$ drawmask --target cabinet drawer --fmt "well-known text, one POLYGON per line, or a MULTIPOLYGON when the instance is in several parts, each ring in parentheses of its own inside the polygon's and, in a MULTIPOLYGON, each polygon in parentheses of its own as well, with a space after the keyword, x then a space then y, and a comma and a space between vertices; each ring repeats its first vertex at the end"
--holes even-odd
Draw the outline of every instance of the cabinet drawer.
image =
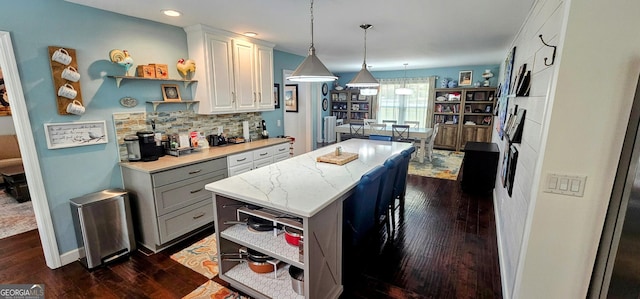
POLYGON ((240 153, 240 154, 229 155, 227 158, 227 163, 229 167, 232 167, 238 165, 247 163, 251 164, 253 161, 253 152, 249 151, 249 152, 240 153))
POLYGON ((247 164, 243 164, 231 167, 229 167, 228 171, 228 175, 229 177, 246 172, 247 172, 253 169, 253 163, 249 163, 247 164))
POLYGON ((226 160, 223 158, 213 160, 207 161, 195 164, 177 168, 170 170, 158 173, 152 175, 153 185, 157 187, 183 180, 219 170, 227 169, 226 160))
POLYGON ((227 174, 227 170, 219 170, 209 174, 170 184, 154 189, 154 194, 156 202, 156 207, 157 217, 167 213, 192 204, 201 200, 211 198, 212 193, 204 188, 206 184, 226 178, 227 174))
POLYGON ((288 152, 284 152, 284 153, 277 154, 273 156, 274 163, 277 162, 285 160, 289 158, 290 154, 288 152))
POLYGON ((266 158, 272 157, 274 153, 274 149, 271 147, 267 147, 263 148, 257 149, 253 151, 253 157, 254 161, 266 158))
POLYGON ((213 200, 209 198, 198 203, 188 207, 183 208, 165 215, 158 217, 158 222, 160 237, 160 242, 163 244, 194 230, 213 221, 213 200))
POLYGON ((273 164, 273 157, 270 157, 261 159, 257 160, 254 160, 253 167, 254 165, 254 169, 255 169, 273 164))
POLYGON ((274 152, 274 155, 277 155, 286 153, 287 155, 289 154, 290 144, 288 143, 283 143, 281 144, 275 145, 272 147, 274 152))

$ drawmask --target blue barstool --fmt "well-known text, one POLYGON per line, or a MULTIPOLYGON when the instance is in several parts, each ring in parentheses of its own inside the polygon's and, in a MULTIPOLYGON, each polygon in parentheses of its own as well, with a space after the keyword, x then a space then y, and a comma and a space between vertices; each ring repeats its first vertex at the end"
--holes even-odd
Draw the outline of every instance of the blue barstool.
POLYGON ((393 203, 391 204, 392 208, 392 215, 394 214, 395 206, 395 199, 399 199, 399 205, 403 205, 406 192, 406 185, 409 165, 412 156, 415 151, 415 147, 411 147, 401 152, 402 158, 395 181, 393 195, 393 203))
POLYGON ((371 231, 375 226, 375 205, 385 170, 384 166, 377 166, 362 176, 352 195, 344 202, 343 209, 343 242, 355 248, 371 231))
POLYGON ((386 171, 381 183, 381 188, 377 198, 375 218, 377 223, 381 223, 381 221, 386 225, 388 236, 391 236, 392 227, 395 227, 395 222, 393 214, 391 209, 391 205, 394 198, 394 190, 397 174, 403 160, 403 156, 399 153, 388 158, 383 165, 385 167, 386 171), (391 222, 389 221, 391 216, 391 222))

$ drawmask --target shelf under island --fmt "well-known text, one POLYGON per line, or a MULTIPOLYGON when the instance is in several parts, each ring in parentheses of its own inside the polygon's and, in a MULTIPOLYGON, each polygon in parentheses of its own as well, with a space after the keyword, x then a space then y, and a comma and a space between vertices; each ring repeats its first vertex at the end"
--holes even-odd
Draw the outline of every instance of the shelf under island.
POLYGON ((342 204, 352 193, 361 176, 378 165, 382 165, 387 158, 413 146, 409 143, 351 139, 257 169, 208 184, 204 187, 213 193, 214 220, 217 240, 220 278, 228 282, 235 288, 255 298, 338 298, 342 292, 342 204), (240 252, 248 249, 256 250, 281 262, 274 273, 257 274, 249 270, 246 263, 223 258, 222 254, 240 252), (335 151, 336 146, 341 146, 344 153, 357 153, 359 158, 344 165, 316 162, 318 157, 335 151), (291 285, 291 279, 287 270, 291 265, 304 270, 304 295, 295 293, 291 285), (238 224, 237 221, 246 221, 247 217, 256 217, 274 225, 267 231, 250 231, 251 224, 238 224), (298 248, 285 241, 284 230, 289 227, 301 230, 304 237, 298 248))

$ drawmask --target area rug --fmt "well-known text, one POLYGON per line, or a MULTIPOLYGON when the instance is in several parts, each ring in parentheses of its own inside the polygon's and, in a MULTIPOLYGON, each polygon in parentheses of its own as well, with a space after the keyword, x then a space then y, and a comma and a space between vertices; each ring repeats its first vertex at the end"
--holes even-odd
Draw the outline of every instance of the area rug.
POLYGON ((464 156, 464 152, 459 152, 434 149, 431 163, 426 156, 423 164, 418 161, 410 161, 408 174, 451 180, 457 180, 464 156))
POLYGON ((32 230, 37 229, 35 216, 31 201, 27 201, 19 204, 13 197, 5 193, 5 189, 0 189, 0 239, 32 230))
POLYGON ((215 234, 213 234, 172 255, 170 258, 189 268, 203 275, 209 279, 213 279, 218 273, 217 248, 215 234))
POLYGON ((213 281, 210 280, 205 283, 187 295, 182 298, 185 299, 202 299, 206 298, 217 299, 243 299, 248 297, 239 295, 237 292, 234 292, 227 288, 213 281))

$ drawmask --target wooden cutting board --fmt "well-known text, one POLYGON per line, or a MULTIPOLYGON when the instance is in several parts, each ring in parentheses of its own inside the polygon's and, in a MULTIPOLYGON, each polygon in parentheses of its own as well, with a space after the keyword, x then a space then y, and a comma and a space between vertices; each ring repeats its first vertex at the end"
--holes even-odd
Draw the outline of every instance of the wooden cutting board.
POLYGON ((343 165, 347 163, 358 159, 358 154, 356 153, 343 152, 340 156, 336 156, 335 153, 331 153, 321 156, 317 157, 317 162, 331 163, 332 164, 343 165))

